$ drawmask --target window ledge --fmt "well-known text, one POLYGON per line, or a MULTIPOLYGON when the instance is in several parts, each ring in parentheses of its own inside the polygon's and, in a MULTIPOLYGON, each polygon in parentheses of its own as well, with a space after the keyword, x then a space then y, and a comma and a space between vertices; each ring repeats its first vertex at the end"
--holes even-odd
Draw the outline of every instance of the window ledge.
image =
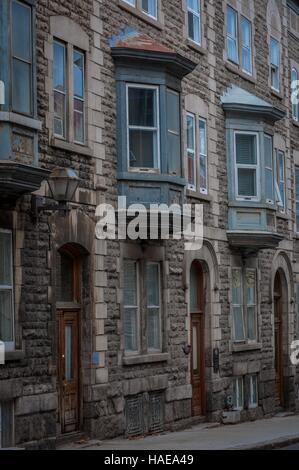
POLYGON ((212 202, 213 200, 213 199, 210 195, 206 195, 199 193, 195 191, 189 190, 187 190, 186 193, 187 197, 188 197, 199 200, 206 202, 212 202))
POLYGON ((22 360, 25 358, 25 351, 23 350, 16 350, 14 351, 9 351, 5 352, 5 362, 21 361, 22 360))
POLYGON ((293 118, 292 121, 292 122, 294 126, 299 128, 299 121, 294 120, 293 118))
POLYGON ((132 365, 146 364, 162 362, 166 362, 168 361, 170 357, 168 353, 159 353, 155 354, 152 354, 136 356, 129 356, 123 357, 123 365, 129 366, 132 365))
POLYGON ((282 93, 275 90, 271 88, 271 94, 277 98, 281 100, 283 99, 283 97, 282 93))
POLYGON ((253 344, 245 343, 240 344, 234 343, 232 346, 232 352, 238 353, 239 352, 244 352, 261 350, 262 348, 262 344, 260 343, 251 343, 253 344))
POLYGON ((289 220, 289 216, 284 213, 278 211, 276 215, 278 219, 279 218, 285 220, 289 220))
POLYGON ((252 75, 252 76, 247 74, 240 70, 240 69, 237 65, 233 65, 233 64, 227 61, 225 64, 226 69, 238 75, 242 78, 252 83, 256 84, 257 82, 256 78, 252 75))
POLYGON ((93 153, 92 149, 89 147, 77 144, 64 141, 53 137, 51 140, 51 146, 55 148, 67 151, 74 153, 77 153, 83 155, 92 157, 93 153))
POLYGON ((121 8, 126 11, 130 13, 138 18, 143 20, 153 26, 160 30, 164 28, 163 22, 162 24, 158 19, 156 20, 152 18, 136 8, 127 4, 122 0, 119 0, 118 3, 120 7, 121 8))
POLYGON ((0 122, 10 122, 10 123, 26 127, 35 130, 40 131, 42 128, 42 122, 40 121, 26 116, 11 112, 0 112, 0 122))
POLYGON ((207 50, 202 46, 192 41, 191 39, 187 38, 187 46, 190 48, 203 55, 207 55, 207 50))

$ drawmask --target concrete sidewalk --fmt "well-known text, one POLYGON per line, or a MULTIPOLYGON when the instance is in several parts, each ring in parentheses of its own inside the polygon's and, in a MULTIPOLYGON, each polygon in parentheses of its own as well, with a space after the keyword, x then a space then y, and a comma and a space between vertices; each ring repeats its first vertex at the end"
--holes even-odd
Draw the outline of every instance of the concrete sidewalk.
POLYGON ((104 450, 108 451, 119 450, 223 450, 235 449, 237 450, 273 448, 290 445, 299 441, 299 415, 286 416, 279 415, 274 418, 228 426, 217 426, 210 424, 202 424, 183 431, 169 433, 132 440, 118 439, 106 441, 92 441, 80 444, 76 443, 60 447, 59 450, 104 450))

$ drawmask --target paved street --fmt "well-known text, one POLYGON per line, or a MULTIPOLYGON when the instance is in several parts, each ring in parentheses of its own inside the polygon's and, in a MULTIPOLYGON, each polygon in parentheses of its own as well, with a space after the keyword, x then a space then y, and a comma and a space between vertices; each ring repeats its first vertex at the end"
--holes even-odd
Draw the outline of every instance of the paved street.
POLYGON ((217 426, 209 424, 199 425, 187 430, 173 433, 167 433, 160 435, 147 437, 143 439, 132 440, 118 439, 107 441, 93 441, 80 444, 74 443, 70 445, 61 447, 61 450, 69 449, 78 450, 153 450, 218 450, 264 448, 280 448, 281 446, 299 449, 299 446, 294 446, 294 443, 299 442, 299 415, 295 416, 285 416, 281 415, 274 418, 235 425, 225 426, 217 426))

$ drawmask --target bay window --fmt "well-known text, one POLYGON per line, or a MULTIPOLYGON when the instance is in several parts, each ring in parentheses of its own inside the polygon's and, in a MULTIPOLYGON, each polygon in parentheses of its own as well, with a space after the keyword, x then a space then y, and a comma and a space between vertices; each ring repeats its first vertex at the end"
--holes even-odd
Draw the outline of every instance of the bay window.
POLYGON ((143 260, 124 260, 124 267, 123 307, 123 321, 124 347, 126 355, 134 355, 148 353, 157 353, 162 351, 162 331, 161 308, 161 267, 159 262, 143 260), (146 331, 146 341, 143 337, 142 331, 146 331))
POLYGON ((14 350, 14 309, 13 286, 13 258, 12 235, 11 231, 0 229, 0 340, 4 342, 6 350, 14 350))
POLYGON ((187 0, 187 7, 188 29, 188 38, 192 41, 200 45, 201 43, 201 0, 187 0))
POLYGON ((29 115, 33 115, 33 55, 32 38, 33 34, 32 25, 32 8, 24 3, 16 0, 12 1, 12 28, 11 30, 12 38, 12 105, 13 111, 22 114, 29 115))
POLYGON ((208 177, 207 144, 207 137, 206 120, 192 113, 187 113, 187 157, 188 179, 188 189, 192 191, 197 191, 203 194, 208 194, 208 177))
POLYGON ((236 191, 237 199, 246 200, 259 200, 259 195, 258 175, 259 169, 259 155, 258 134, 247 132, 235 132, 235 152, 236 174, 236 191))
POLYGON ((86 139, 85 136, 85 57, 84 53, 70 45, 54 38, 53 47, 53 86, 54 108, 53 121, 54 136, 60 139, 79 144, 85 144, 86 139))
POLYGON ((270 74, 271 88, 276 91, 280 92, 280 44, 278 40, 272 37, 270 37, 270 74))
POLYGON ((257 322, 256 279, 256 270, 252 269, 232 268, 232 302, 233 324, 233 338, 235 342, 257 342, 257 322))

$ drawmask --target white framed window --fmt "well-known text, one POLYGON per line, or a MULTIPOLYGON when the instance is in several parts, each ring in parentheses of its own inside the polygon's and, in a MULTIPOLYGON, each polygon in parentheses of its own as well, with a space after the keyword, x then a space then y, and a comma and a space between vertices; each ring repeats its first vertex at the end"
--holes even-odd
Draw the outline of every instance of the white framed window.
POLYGON ((286 202, 285 179, 285 155, 283 151, 277 150, 276 155, 276 181, 275 185, 276 189, 276 197, 277 203, 281 211, 284 212, 285 210, 286 202))
POLYGON ((132 260, 126 259, 124 263, 123 310, 123 330, 125 355, 134 355, 151 353, 154 354, 162 351, 162 289, 161 266, 160 262, 144 260, 132 260))
POLYGON ((188 178, 188 189, 196 192, 196 136, 195 127, 196 119, 195 114, 187 113, 187 156, 188 178))
POLYGON ((187 0, 187 6, 188 28, 188 38, 195 43, 200 45, 201 43, 201 0, 187 0))
POLYGON ((233 381, 233 406, 234 410, 239 411, 243 410, 244 406, 244 382, 243 377, 236 377, 233 381))
POLYGON ((160 167, 160 140, 159 117, 159 88, 154 86, 127 84, 127 126, 128 158, 128 168, 132 171, 159 171, 160 167))
POLYGON ((280 45, 279 41, 271 36, 270 39, 270 68, 271 88, 274 90, 279 92, 280 90, 280 45))
POLYGON ((258 405, 258 379, 256 374, 249 376, 249 402, 248 404, 249 408, 256 408, 258 405))
POLYGON ((12 231, 0 229, 0 340, 5 343, 5 348, 7 351, 11 351, 15 349, 14 328, 14 300, 13 277, 13 254, 12 231))
POLYGON ((264 141, 265 175, 265 188, 266 202, 270 204, 274 204, 274 189, 273 166, 273 141, 272 137, 268 135, 264 135, 264 141))
POLYGON ((242 71, 252 76, 252 26, 250 21, 245 17, 241 16, 240 24, 241 34, 241 49, 242 67, 242 71))
POLYGON ((7 449, 13 446, 14 442, 14 422, 13 405, 13 401, 2 401, 0 404, 0 449, 7 449))
POLYGON ((247 268, 244 269, 240 268, 232 268, 232 302, 233 324, 233 336, 234 342, 257 342, 257 303, 256 270, 247 268))
POLYGON ((157 0, 142 0, 141 7, 142 5, 142 11, 149 16, 155 19, 157 19, 157 0))
POLYGON ((208 161, 207 138, 207 127, 206 120, 192 113, 188 112, 186 116, 187 122, 187 156, 188 178, 188 189, 192 191, 197 191, 204 195, 208 194, 208 161))
POLYGON ((124 347, 127 354, 135 354, 139 352, 139 333, 140 325, 139 292, 139 273, 138 262, 130 260, 124 260, 124 300, 123 298, 124 305, 124 317, 123 321, 124 341, 124 347))
POLYGON ((53 74, 52 78, 53 82, 54 112, 53 132, 55 137, 82 145, 84 145, 86 140, 85 131, 85 54, 72 46, 54 38, 53 45, 53 74))
POLYGON ((259 148, 258 133, 235 131, 235 138, 234 151, 235 155, 235 175, 236 197, 239 200, 245 200, 258 201, 260 198, 259 171, 259 148))
POLYGON ((146 284, 147 306, 147 346, 149 352, 160 352, 162 348, 161 347, 162 342, 161 333, 161 295, 160 288, 161 284, 160 263, 156 262, 148 262, 146 265, 146 284))
POLYGON ((297 165, 295 168, 295 185, 296 203, 296 232, 299 233, 299 168, 297 165))
POLYGON ((298 122, 299 118, 299 113, 298 92, 297 93, 298 86, 298 71, 296 67, 293 67, 291 73, 291 87, 292 95, 291 93, 292 111, 292 116, 294 121, 298 122))
POLYGON ((240 63, 239 62, 238 43, 238 15, 237 11, 228 5, 227 8, 227 32, 226 36, 227 48, 227 56, 228 60, 236 64, 240 63))

